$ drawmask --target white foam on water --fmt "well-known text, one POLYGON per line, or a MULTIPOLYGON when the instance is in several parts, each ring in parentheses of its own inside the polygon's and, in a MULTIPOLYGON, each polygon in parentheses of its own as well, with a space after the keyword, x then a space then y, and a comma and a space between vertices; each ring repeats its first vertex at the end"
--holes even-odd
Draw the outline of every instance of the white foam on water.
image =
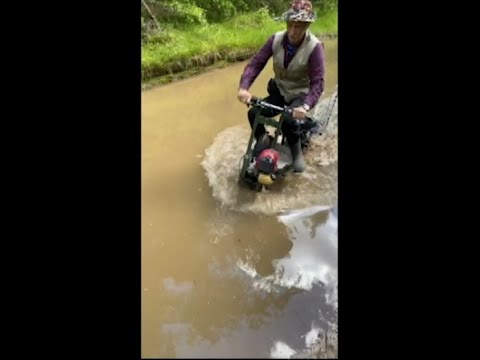
POLYGON ((288 359, 293 355, 297 352, 296 351, 286 344, 280 341, 276 341, 274 345, 272 347, 270 351, 270 358, 277 359, 288 359))

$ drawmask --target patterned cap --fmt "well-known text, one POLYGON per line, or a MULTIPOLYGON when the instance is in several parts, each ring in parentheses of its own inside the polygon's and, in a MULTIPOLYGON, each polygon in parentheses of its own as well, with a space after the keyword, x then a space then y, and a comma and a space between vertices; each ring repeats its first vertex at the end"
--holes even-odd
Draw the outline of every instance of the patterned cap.
POLYGON ((291 8, 287 11, 282 14, 277 20, 299 22, 308 22, 310 23, 315 21, 317 17, 313 9, 311 2, 307 0, 293 0, 291 4, 291 8))

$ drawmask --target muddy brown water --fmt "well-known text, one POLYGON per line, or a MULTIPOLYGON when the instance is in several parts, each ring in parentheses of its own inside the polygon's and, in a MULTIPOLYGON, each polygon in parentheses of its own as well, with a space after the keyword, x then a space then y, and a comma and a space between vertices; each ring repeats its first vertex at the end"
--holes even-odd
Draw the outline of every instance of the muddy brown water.
MULTIPOLYGON (((270 191, 258 193, 239 188, 236 182, 241 158, 247 145, 249 130, 246 115, 247 108, 236 100, 238 81, 246 61, 169 85, 142 92, 142 279, 141 340, 142 358, 228 357, 285 358, 305 350, 321 331, 335 329, 337 320, 337 230, 336 226, 337 168, 336 135, 337 114, 334 108, 327 133, 315 140, 311 151, 306 155, 307 171, 302 174, 292 174, 270 191)), ((330 96, 337 83, 337 40, 325 40, 327 60, 326 91, 317 110, 319 115, 328 105, 330 96)), ((250 90, 257 96, 266 96, 266 84, 272 73, 270 62, 250 90)))

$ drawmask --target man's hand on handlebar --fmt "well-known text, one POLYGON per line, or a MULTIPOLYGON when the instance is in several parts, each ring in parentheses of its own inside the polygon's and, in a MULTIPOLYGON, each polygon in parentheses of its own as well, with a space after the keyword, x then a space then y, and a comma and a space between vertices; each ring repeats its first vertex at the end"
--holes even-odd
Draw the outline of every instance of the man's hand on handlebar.
POLYGON ((296 120, 301 120, 305 119, 307 112, 304 108, 300 106, 300 107, 293 108, 293 110, 292 114, 293 118, 298 119, 296 120))
POLYGON ((252 97, 252 96, 248 90, 240 88, 238 91, 237 97, 239 101, 243 103, 248 105, 249 104, 252 97))

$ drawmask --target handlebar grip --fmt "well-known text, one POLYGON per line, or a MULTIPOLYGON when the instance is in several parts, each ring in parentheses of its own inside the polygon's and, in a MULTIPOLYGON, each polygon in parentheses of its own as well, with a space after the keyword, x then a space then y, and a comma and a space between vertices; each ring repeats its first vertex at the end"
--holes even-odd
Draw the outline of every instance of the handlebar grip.
POLYGON ((258 104, 258 103, 261 99, 255 96, 252 96, 250 100, 247 105, 250 106, 254 106, 252 105, 258 104))

